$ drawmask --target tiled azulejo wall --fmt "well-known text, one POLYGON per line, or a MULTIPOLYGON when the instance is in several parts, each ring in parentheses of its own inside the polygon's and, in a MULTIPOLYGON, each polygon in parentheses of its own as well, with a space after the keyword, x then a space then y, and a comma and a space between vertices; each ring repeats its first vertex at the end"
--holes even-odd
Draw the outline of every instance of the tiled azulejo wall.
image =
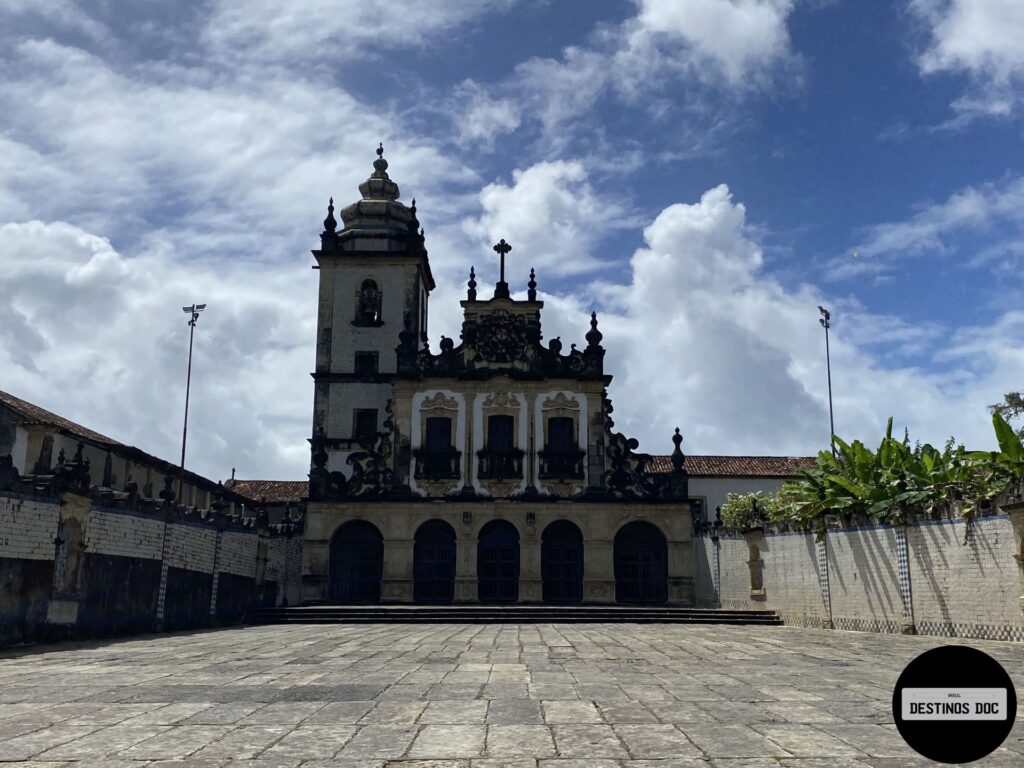
POLYGON ((969 522, 960 517, 915 520, 904 526, 868 525, 829 528, 823 538, 810 533, 752 531, 695 538, 697 594, 703 603, 731 608, 765 608, 777 611, 788 624, 849 630, 1024 641, 1024 504, 1003 508, 969 522), (752 571, 759 570, 763 590, 752 590, 752 571), (707 564, 706 574, 699 566, 707 564))

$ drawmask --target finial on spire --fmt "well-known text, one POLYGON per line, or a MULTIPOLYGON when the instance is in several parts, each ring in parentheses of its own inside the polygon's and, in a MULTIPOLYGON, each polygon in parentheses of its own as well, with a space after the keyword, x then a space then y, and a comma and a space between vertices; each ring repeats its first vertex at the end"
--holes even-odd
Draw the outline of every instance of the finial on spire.
POLYGON ((505 279, 505 257, 513 248, 502 238, 499 242, 493 246, 493 250, 500 255, 500 277, 495 289, 494 298, 510 298, 508 285, 505 279))
POLYGON ((536 277, 534 268, 531 266, 530 277, 528 284, 528 301, 536 301, 536 292, 537 284, 535 278, 536 277))
POLYGON ((597 348, 604 335, 598 330, 598 324, 596 312, 592 312, 590 324, 591 329, 585 336, 588 343, 588 348, 597 348))
POLYGON ((412 198, 410 209, 413 214, 415 215, 417 210, 416 199, 412 198))
POLYGON ((678 427, 676 427, 672 440, 674 444, 674 449, 671 455, 671 460, 674 471, 678 472, 683 470, 685 462, 685 457, 681 449, 682 436, 678 427))
POLYGON ((331 196, 329 200, 328 210, 328 214, 323 223, 324 223, 325 232, 331 234, 335 233, 337 225, 337 222, 334 216, 333 196, 331 196))
POLYGON ((476 301, 476 289, 477 285, 475 277, 475 270, 473 266, 471 266, 467 295, 469 301, 476 301))
POLYGON ((376 151, 378 158, 374 161, 373 166, 377 173, 384 174, 388 167, 388 162, 384 159, 383 154, 384 152, 382 143, 380 143, 376 151))

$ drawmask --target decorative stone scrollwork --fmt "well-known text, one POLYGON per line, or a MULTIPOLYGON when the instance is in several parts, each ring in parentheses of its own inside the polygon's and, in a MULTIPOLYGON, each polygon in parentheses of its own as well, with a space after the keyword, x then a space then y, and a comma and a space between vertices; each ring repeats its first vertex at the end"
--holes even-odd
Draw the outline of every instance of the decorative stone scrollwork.
POLYGON ((579 411, 580 406, 577 400, 569 397, 563 392, 558 392, 555 396, 545 399, 542 403, 542 410, 546 411, 555 410, 560 410, 579 411))
POLYGON ((647 467, 651 460, 651 455, 634 453, 639 444, 635 438, 627 438, 621 433, 614 433, 609 436, 605 457, 606 461, 605 481, 607 489, 613 494, 619 497, 660 497, 667 483, 667 476, 648 472, 647 467))
POLYGON ((458 402, 453 398, 445 396, 442 392, 437 392, 434 396, 425 398, 420 405, 420 411, 440 409, 458 411, 458 402))
POLYGON ((526 316, 512 314, 504 310, 497 310, 479 320, 477 327, 475 347, 478 359, 491 363, 507 363, 523 359, 526 350, 527 336, 526 316))
POLYGON ((499 408, 518 409, 521 403, 518 397, 513 394, 505 392, 497 392, 487 396, 482 405, 485 409, 499 408))

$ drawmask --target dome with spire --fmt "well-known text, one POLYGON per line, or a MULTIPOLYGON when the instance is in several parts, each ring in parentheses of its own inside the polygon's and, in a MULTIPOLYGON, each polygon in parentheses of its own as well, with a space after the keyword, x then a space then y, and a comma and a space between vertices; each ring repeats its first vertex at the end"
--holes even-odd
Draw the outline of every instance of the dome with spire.
POLYGON ((415 210, 399 202, 400 188, 387 174, 388 162, 384 157, 384 149, 381 143, 376 150, 377 157, 373 164, 373 170, 369 177, 359 185, 361 199, 343 208, 340 212, 343 226, 336 236, 343 248, 348 249, 354 245, 352 238, 384 238, 395 241, 395 246, 387 250, 410 250, 413 246, 422 247, 415 210), (405 248, 397 244, 402 241, 406 242, 405 248))

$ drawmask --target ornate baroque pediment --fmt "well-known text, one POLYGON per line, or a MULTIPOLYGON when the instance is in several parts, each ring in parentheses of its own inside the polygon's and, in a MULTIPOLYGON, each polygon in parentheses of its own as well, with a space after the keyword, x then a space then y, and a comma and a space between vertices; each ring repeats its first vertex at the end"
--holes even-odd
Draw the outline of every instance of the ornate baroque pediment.
POLYGON ((445 396, 442 392, 437 392, 434 396, 425 398, 420 405, 420 410, 431 410, 438 409, 453 410, 458 411, 458 402, 453 398, 445 396))
POLYGON ((520 405, 520 400, 516 395, 505 392, 497 392, 487 396, 483 403, 483 408, 505 408, 518 409, 520 405))
POLYGON ((546 411, 553 410, 579 410, 579 402, 574 398, 568 397, 564 392, 558 392, 554 397, 550 397, 544 400, 542 404, 542 410, 546 411))
POLYGON ((475 343, 475 349, 478 360, 489 363, 512 363, 516 361, 525 361, 527 357, 528 336, 527 331, 527 318, 522 315, 515 315, 505 310, 496 310, 480 318, 477 325, 475 343))

